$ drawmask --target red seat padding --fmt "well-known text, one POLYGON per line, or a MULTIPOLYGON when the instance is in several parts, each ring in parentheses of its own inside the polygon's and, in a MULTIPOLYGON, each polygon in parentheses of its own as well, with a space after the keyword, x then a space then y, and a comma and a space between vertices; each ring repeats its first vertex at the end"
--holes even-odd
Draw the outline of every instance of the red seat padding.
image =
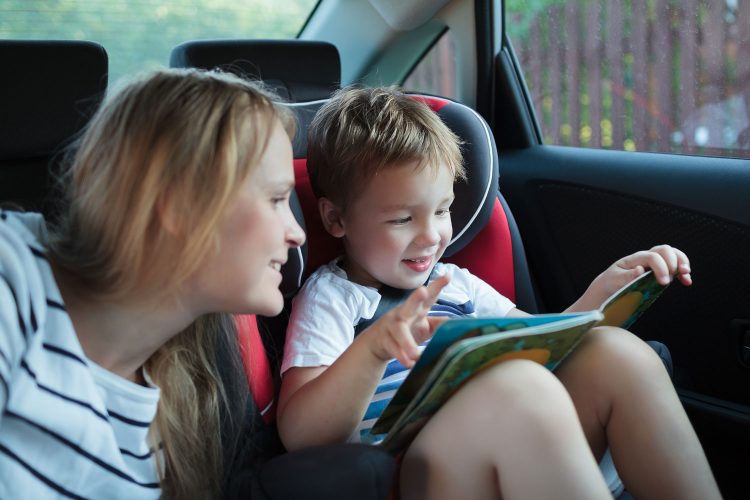
POLYGON ((496 198, 492 214, 488 223, 482 230, 468 245, 445 261, 468 269, 510 300, 515 302, 515 281, 511 235, 507 218, 500 201, 496 198))
POLYGON ((257 326, 257 318, 253 315, 239 315, 235 316, 237 326, 241 357, 244 365, 247 378, 255 403, 265 422, 269 423, 274 420, 276 408, 274 398, 274 383, 269 360, 257 326))

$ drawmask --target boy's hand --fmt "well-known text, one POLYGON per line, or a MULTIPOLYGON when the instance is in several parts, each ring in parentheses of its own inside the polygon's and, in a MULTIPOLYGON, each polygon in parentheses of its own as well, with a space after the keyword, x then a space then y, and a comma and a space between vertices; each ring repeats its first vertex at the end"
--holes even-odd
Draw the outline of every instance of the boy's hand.
POLYGON ((636 252, 617 261, 606 272, 614 268, 629 277, 611 291, 613 293, 633 279, 644 273, 646 269, 651 269, 659 282, 663 285, 669 284, 673 277, 677 277, 680 282, 687 287, 692 284, 690 264, 688 258, 684 252, 668 245, 658 245, 647 251, 636 252))
POLYGON ((410 295, 406 301, 388 312, 366 330, 367 338, 370 343, 373 354, 381 360, 386 361, 395 358, 406 367, 412 367, 420 355, 418 345, 430 338, 435 328, 446 318, 427 317, 428 312, 437 299, 440 292, 450 280, 448 276, 440 276, 428 284, 417 289, 410 295))
POLYGON ((690 264, 688 258, 684 252, 668 245, 658 245, 647 251, 640 251, 619 259, 596 278, 594 280, 581 298, 570 309, 580 310, 593 309, 598 307, 610 296, 625 285, 643 273, 648 269, 652 270, 658 282, 664 285, 670 283, 675 275, 683 285, 688 286, 692 284, 690 264))

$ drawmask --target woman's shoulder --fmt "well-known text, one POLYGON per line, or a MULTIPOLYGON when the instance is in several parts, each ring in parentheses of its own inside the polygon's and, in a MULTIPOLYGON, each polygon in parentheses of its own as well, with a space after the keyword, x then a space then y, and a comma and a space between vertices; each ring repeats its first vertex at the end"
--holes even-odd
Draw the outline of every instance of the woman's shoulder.
POLYGON ((3 314, 8 314, 19 318, 13 324, 17 323, 22 332, 34 331, 45 323, 48 309, 56 307, 64 313, 65 309, 47 257, 47 231, 43 217, 39 214, 14 212, 3 210, 0 214, 0 284, 4 288, 1 303, 3 314))
POLYGON ((44 219, 41 214, 0 210, 0 244, 4 248, 0 255, 0 266, 15 264, 15 260, 30 256, 36 256, 40 258, 45 258, 48 235, 44 219))

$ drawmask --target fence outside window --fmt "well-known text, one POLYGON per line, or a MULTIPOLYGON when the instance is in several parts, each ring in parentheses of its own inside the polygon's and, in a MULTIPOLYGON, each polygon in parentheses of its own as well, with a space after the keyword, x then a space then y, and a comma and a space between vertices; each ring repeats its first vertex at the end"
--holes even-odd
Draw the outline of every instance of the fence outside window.
POLYGON ((562 145, 721 156, 750 157, 750 0, 506 0, 506 31, 521 64, 546 143, 562 145))

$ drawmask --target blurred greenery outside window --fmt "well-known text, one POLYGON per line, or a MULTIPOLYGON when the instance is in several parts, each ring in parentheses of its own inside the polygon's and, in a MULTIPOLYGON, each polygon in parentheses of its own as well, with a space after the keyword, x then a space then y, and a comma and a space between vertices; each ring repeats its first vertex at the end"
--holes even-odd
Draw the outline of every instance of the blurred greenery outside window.
POLYGON ((545 143, 596 148, 750 158, 750 0, 504 0, 506 32, 521 66, 545 143))
POLYGON ((0 4, 0 39, 43 39, 86 40, 100 43, 109 55, 110 83, 115 82, 121 76, 148 69, 168 66, 170 53, 173 47, 188 40, 215 38, 296 38, 318 0, 46 0, 3 0, 0 4))

